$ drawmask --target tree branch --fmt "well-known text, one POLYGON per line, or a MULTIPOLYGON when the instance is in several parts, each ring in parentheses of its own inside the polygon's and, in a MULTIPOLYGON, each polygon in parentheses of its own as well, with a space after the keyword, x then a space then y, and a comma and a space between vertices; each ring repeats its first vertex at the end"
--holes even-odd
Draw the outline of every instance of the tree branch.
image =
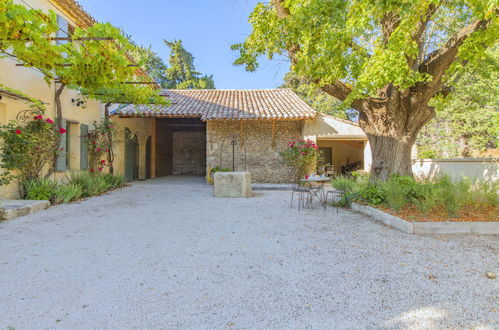
POLYGON ((440 1, 438 5, 432 4, 429 5, 425 14, 419 22, 417 23, 416 28, 411 37, 418 45, 419 55, 415 58, 409 57, 407 58, 408 66, 415 70, 417 69, 418 61, 420 61, 423 54, 424 49, 423 45, 424 41, 423 37, 429 22, 431 18, 436 12, 440 6, 441 2, 440 1))
MULTIPOLYGON (((344 101, 352 91, 352 88, 345 83, 339 80, 338 80, 333 83, 321 86, 321 90, 330 95, 340 100, 340 101, 344 101)), ((362 99, 357 99, 352 101, 351 107, 360 112, 364 112, 366 110, 363 103, 362 99)))
POLYGON ((432 96, 439 91, 442 86, 442 79, 445 72, 456 59, 460 47, 468 37, 477 31, 486 29, 491 22, 490 18, 489 20, 483 20, 477 21, 465 27, 452 36, 445 45, 431 53, 421 64, 418 70, 422 73, 429 73, 432 77, 432 81, 426 84, 426 89, 432 96))
POLYGON ((400 22, 400 18, 398 14, 393 12, 390 12, 385 15, 381 21, 382 29, 382 33, 383 45, 387 44, 388 40, 397 27, 399 26, 400 22))
MULTIPOLYGON (((336 81, 336 82, 319 87, 326 93, 340 100, 340 101, 344 101, 352 91, 352 88, 345 83, 339 80, 336 81)), ((278 18, 283 19, 290 15, 290 12, 288 8, 284 6, 285 0, 272 0, 272 3, 277 12, 278 18)), ((288 53, 291 60, 294 65, 296 62, 296 55, 300 49, 299 44, 293 44, 287 46, 288 53)), ((363 104, 362 100, 358 99, 352 102, 351 106, 360 112, 364 111, 363 104)), ((321 85, 320 79, 316 79, 314 82, 321 85)), ((353 41, 351 45, 354 45, 353 41)))

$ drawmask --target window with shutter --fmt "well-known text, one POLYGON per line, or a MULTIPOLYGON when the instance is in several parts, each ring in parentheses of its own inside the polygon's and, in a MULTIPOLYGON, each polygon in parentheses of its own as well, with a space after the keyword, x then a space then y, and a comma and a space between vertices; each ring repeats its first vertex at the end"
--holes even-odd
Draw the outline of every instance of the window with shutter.
POLYGON ((86 141, 86 137, 88 133, 88 125, 82 124, 81 123, 80 130, 80 169, 83 170, 88 170, 88 145, 86 141))
MULTIPOLYGON (((57 30, 56 37, 59 38, 68 38, 69 36, 69 29, 70 25, 66 19, 59 15, 57 15, 57 22, 59 29, 57 30)), ((56 40, 57 45, 66 44, 70 41, 66 40, 56 40)), ((62 52, 62 56, 66 58, 67 54, 62 52)))
MULTIPOLYGON (((57 39, 58 38, 65 38, 69 37, 69 32, 68 34, 69 28, 69 24, 67 20, 61 16, 57 14, 57 23, 59 28, 56 34, 57 39)), ((57 40, 57 44, 64 44, 68 42, 67 40, 57 40)))
MULTIPOLYGON (((59 172, 64 171, 67 169, 67 147, 66 145, 68 144, 67 137, 66 133, 61 136, 60 142, 57 159, 56 162, 55 171, 59 172)), ((61 128, 67 129, 67 124, 66 120, 63 119, 61 123, 61 128)))

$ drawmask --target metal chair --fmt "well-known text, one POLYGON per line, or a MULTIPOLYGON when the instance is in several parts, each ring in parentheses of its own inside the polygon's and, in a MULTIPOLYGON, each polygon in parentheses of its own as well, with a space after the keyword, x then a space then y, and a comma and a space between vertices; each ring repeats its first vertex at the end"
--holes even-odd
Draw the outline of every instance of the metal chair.
POLYGON ((311 198, 311 190, 310 188, 297 185, 294 185, 292 189, 292 194, 291 199, 290 208, 292 208, 294 197, 295 192, 298 193, 298 211, 302 208, 306 207, 308 205, 311 198))
POLYGON ((331 202, 336 202, 336 208, 337 214, 339 211, 338 203, 340 199, 343 195, 346 199, 346 195, 344 191, 334 190, 330 190, 326 192, 325 203, 326 201, 326 205, 328 201, 328 197, 331 193, 332 199, 331 197, 331 202))
POLYGON ((329 177, 333 176, 334 174, 334 166, 330 164, 326 165, 324 165, 324 170, 323 170, 325 175, 329 177))

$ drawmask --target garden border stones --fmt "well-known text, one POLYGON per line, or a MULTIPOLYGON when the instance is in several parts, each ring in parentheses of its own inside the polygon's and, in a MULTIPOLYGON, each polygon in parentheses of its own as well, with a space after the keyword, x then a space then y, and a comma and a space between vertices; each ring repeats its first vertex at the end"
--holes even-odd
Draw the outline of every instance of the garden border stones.
POLYGON ((0 221, 5 220, 9 220, 18 217, 33 213, 46 209, 51 205, 49 201, 43 200, 22 200, 4 199, 0 199, 0 221))
POLYGON ((499 222, 410 222, 389 214, 370 206, 352 203, 352 210, 368 216, 375 220, 384 224, 398 229, 404 232, 412 234, 463 234, 467 233, 499 235, 499 222))

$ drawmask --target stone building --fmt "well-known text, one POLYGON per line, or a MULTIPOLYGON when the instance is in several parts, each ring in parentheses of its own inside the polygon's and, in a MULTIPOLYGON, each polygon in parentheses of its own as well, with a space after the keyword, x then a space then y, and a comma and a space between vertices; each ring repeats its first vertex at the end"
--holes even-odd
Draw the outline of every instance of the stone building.
POLYGON ((268 90, 166 90, 162 93, 172 102, 169 106, 123 105, 116 105, 111 112, 112 118, 120 127, 123 142, 117 146, 114 164, 116 173, 125 173, 129 180, 140 179, 170 175, 204 175, 208 168, 220 167, 238 171, 250 171, 254 182, 291 182, 293 178, 293 170, 281 164, 280 153, 292 138, 303 136, 316 141, 328 163, 332 163, 337 170, 352 163, 362 169, 369 166, 370 152, 365 135, 355 123, 317 113, 289 89, 270 89, 268 90))

